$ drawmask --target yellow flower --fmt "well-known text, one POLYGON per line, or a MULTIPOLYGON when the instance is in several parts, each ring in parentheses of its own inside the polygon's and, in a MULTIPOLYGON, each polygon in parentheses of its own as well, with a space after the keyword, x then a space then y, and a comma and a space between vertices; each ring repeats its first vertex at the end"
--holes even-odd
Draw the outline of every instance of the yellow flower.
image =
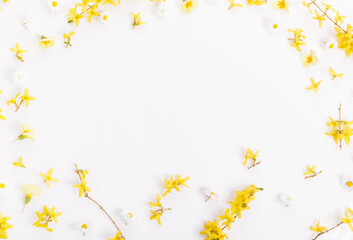
MULTIPOLYGON (((6 117, 0 114, 0 119, 2 120, 6 120, 6 117)), ((1 114, 2 110, 0 107, 0 112, 1 114)))
POLYGON ((7 105, 14 104, 16 107, 17 109, 17 99, 16 101, 17 97, 21 94, 19 92, 16 96, 7 102, 7 105))
POLYGON ((342 24, 343 24, 344 20, 343 19, 347 17, 345 16, 343 16, 339 14, 339 11, 336 12, 335 20, 337 24, 338 22, 342 24))
POLYGON ((330 122, 325 123, 328 125, 326 126, 332 127, 335 132, 339 127, 340 125, 341 124, 337 121, 336 121, 330 117, 329 116, 330 122))
POLYGON ((25 168, 25 167, 23 163, 22 158, 20 155, 19 160, 18 162, 13 162, 13 165, 19 167, 25 168))
POLYGON ((243 7, 243 5, 238 3, 235 3, 235 0, 229 0, 227 1, 231 4, 229 8, 227 9, 230 10, 234 7, 243 7))
POLYGON ((196 0, 183 0, 183 4, 182 2, 181 7, 182 12, 186 13, 187 14, 191 13, 194 9, 195 10, 198 4, 198 1, 196 0))
POLYGON ((152 216, 151 215, 150 220, 154 220, 154 219, 159 223, 157 224, 161 225, 161 219, 160 219, 162 215, 162 212, 158 212, 151 210, 152 216))
POLYGON ((64 33, 63 35, 64 41, 65 39, 64 43, 66 44, 66 49, 68 46, 72 46, 71 43, 71 37, 76 34, 75 33, 74 31, 70 31, 69 34, 64 33))
POLYGON ((281 10, 285 10, 285 11, 289 12, 290 2, 287 0, 274 0, 272 3, 273 8, 281 10))
POLYGON ((23 54, 21 54, 28 51, 26 50, 21 50, 19 45, 20 44, 16 43, 16 48, 10 48, 10 50, 16 54, 16 56, 18 59, 19 60, 23 62, 24 62, 23 58, 23 54))
POLYGON ((207 240, 215 240, 213 239, 219 240, 223 240, 228 239, 228 237, 225 233, 224 235, 222 228, 218 226, 218 220, 214 220, 216 221, 208 221, 204 226, 205 230, 200 232, 201 235, 208 235, 208 238, 204 239, 207 240))
POLYGON ((306 88, 306 90, 312 90, 316 93, 318 90, 319 85, 321 84, 322 80, 321 80, 316 83, 312 77, 311 76, 311 81, 312 85, 306 88))
POLYGON ((33 225, 37 227, 42 227, 46 229, 47 231, 51 232, 54 230, 51 228, 49 228, 49 222, 50 224, 53 220, 56 224, 57 222, 57 217, 62 215, 62 213, 60 212, 55 212, 55 207, 49 208, 48 210, 47 206, 44 206, 43 211, 42 213, 38 212, 36 212, 38 219, 33 225))
POLYGON ((316 16, 311 18, 314 18, 312 19, 318 20, 319 24, 320 29, 322 26, 322 22, 326 20, 324 16, 325 15, 319 15, 319 14, 315 9, 315 14, 316 16))
POLYGON ((35 141, 34 136, 34 130, 31 128, 26 124, 25 124, 23 125, 22 126, 22 134, 18 136, 19 137, 15 140, 33 139, 31 140, 35 141))
POLYGON ((180 190, 179 186, 182 185, 186 187, 188 187, 185 183, 187 180, 188 182, 189 177, 187 177, 183 179, 181 179, 181 176, 180 173, 174 181, 173 176, 170 176, 170 180, 169 182, 166 178, 164 181, 165 181, 165 188, 166 190, 162 197, 164 197, 171 192, 173 188, 177 190, 177 191, 181 191, 180 190))
POLYGON ((304 30, 297 28, 293 30, 289 29, 288 30, 288 31, 293 33, 294 37, 293 39, 289 39, 293 41, 292 45, 291 43, 290 45, 295 48, 300 52, 302 51, 300 46, 307 44, 304 41, 305 38, 307 38, 303 35, 301 34, 305 31, 304 30))
POLYGON ((342 28, 336 27, 335 28, 337 35, 338 47, 344 49, 344 52, 345 50, 347 56, 349 57, 353 51, 353 30, 352 26, 348 24, 347 27, 348 28, 344 31, 342 28))
POLYGON ((142 19, 140 15, 142 13, 136 13, 138 14, 130 13, 132 14, 134 19, 133 18, 133 23, 132 25, 134 29, 135 27, 140 25, 147 24, 144 22, 142 22, 142 19))
POLYGON ((24 94, 21 98, 21 101, 24 101, 26 106, 27 108, 29 104, 29 101, 36 100, 36 98, 32 96, 29 96, 29 92, 27 88, 24 90, 24 94))
POLYGON ((303 174, 305 175, 311 175, 316 173, 316 171, 314 169, 318 166, 315 165, 313 166, 309 167, 311 166, 307 166, 307 170, 309 170, 303 174))
POLYGON ((251 159, 255 162, 256 162, 258 155, 260 151, 261 150, 257 150, 255 153, 251 150, 249 149, 251 148, 248 148, 245 155, 245 160, 243 164, 244 166, 246 165, 248 160, 251 159))
POLYGON ((160 200, 161 202, 161 198, 159 194, 158 194, 156 203, 150 202, 149 201, 150 208, 155 207, 162 207, 160 200))
POLYGON ((87 170, 82 170, 80 169, 79 171, 82 177, 82 179, 86 179, 86 175, 90 172, 87 170))
POLYGON ((312 12, 310 8, 310 6, 312 3, 307 4, 304 0, 302 3, 310 12, 312 15, 312 12))
POLYGON ((52 176, 54 169, 50 169, 47 174, 48 175, 46 175, 42 173, 39 174, 44 178, 44 181, 49 189, 50 186, 50 182, 52 181, 56 182, 60 181, 54 178, 52 178, 52 176))
POLYGON ((331 73, 332 79, 333 80, 338 77, 341 78, 343 78, 341 77, 345 74, 339 73, 336 74, 334 70, 330 67, 329 70, 330 75, 331 73))
MULTIPOLYGON (((107 4, 111 4, 111 5, 115 6, 118 4, 113 0, 103 0, 105 1, 101 4, 103 5, 107 4)), ((118 2, 119 5, 120 1, 120 0, 118 2)))
POLYGON ((7 234, 7 230, 12 228, 15 225, 10 225, 7 221, 11 219, 10 217, 2 217, 2 215, 0 212, 0 238, 2 239, 6 239, 8 238, 7 234))
POLYGON ((220 219, 224 221, 221 225, 222 226, 226 226, 227 230, 230 230, 231 229, 231 225, 235 220, 234 216, 233 215, 228 208, 227 208, 224 214, 225 215, 220 216, 220 219))
POLYGON ((352 129, 347 125, 346 124, 341 135, 340 133, 338 137, 341 139, 344 139, 347 145, 349 145, 350 140, 350 136, 352 136, 353 134, 353 129, 352 129))
POLYGON ((320 222, 319 220, 314 228, 314 226, 310 226, 311 231, 317 232, 321 232, 327 230, 327 228, 323 226, 320 226, 320 222))
POLYGON ((118 231, 115 236, 114 238, 110 238, 109 240, 124 240, 123 235, 122 237, 121 231, 118 231))
POLYGON ((33 196, 40 196, 42 192, 40 187, 36 185, 30 184, 26 184, 22 186, 22 190, 25 194, 25 206, 30 202, 33 196))
POLYGON ((247 0, 248 5, 261 5, 267 3, 263 0, 247 0))
POLYGON ((96 13, 96 9, 95 6, 93 6, 88 9, 83 12, 86 12, 88 15, 88 20, 90 24, 91 22, 93 17, 97 16, 101 16, 100 15, 97 11, 96 13))
POLYGON ((316 65, 316 64, 318 61, 317 57, 314 51, 312 50, 311 49, 309 54, 303 54, 302 57, 302 62, 303 66, 308 67, 312 65, 316 65))
POLYGON ((55 39, 51 38, 49 38, 42 36, 40 41, 39 42, 39 46, 42 48, 49 48, 54 46, 55 44, 55 39))
POLYGON ((82 196, 84 193, 86 196, 87 192, 91 192, 90 188, 85 185, 87 185, 87 181, 86 180, 82 180, 80 184, 76 185, 72 185, 75 187, 79 189, 79 197, 83 197, 82 196))
POLYGON ((350 218, 349 214, 353 215, 353 211, 349 208, 347 208, 347 210, 345 212, 345 218, 339 219, 342 221, 340 222, 347 223, 352 231, 353 231, 353 225, 352 227, 353 219, 353 218, 350 218))
POLYGON ((78 26, 80 22, 80 18, 81 20, 84 16, 82 14, 78 14, 76 10, 76 6, 75 8, 71 8, 69 11, 68 18, 69 23, 74 22, 76 26, 78 26))

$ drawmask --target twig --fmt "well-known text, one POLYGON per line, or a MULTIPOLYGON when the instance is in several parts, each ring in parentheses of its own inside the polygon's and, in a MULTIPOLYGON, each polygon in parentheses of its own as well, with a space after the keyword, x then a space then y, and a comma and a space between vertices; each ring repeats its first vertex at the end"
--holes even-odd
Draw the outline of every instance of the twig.
MULTIPOLYGON (((342 130, 341 123, 342 125, 341 114, 341 103, 339 106, 339 134, 343 133, 342 132, 342 130)), ((342 149, 342 139, 338 139, 340 140, 340 149, 342 149)))
MULTIPOLYGON (((119 232, 121 233, 121 236, 124 240, 125 238, 121 232, 120 228, 118 226, 111 216, 108 213, 103 207, 103 206, 98 203, 97 201, 90 197, 87 191, 85 189, 84 192, 84 197, 85 197, 94 203, 104 212, 114 225, 118 231, 119 232)), ((78 174, 80 181, 81 182, 82 182, 82 178, 79 170, 77 166, 77 164, 75 164, 75 168, 76 168, 75 172, 78 174)))
POLYGON ((257 162, 254 161, 252 165, 249 167, 247 168, 250 169, 256 166, 261 163, 261 161, 257 162))
POLYGON ((319 171, 317 174, 316 171, 313 175, 307 176, 303 179, 306 179, 316 177, 318 175, 322 173, 322 171, 319 171))
POLYGON ((339 223, 333 227, 324 231, 320 232, 317 236, 316 234, 316 237, 311 240, 315 240, 322 235, 332 230, 333 230, 338 227, 342 224, 344 223, 342 222, 339 223))

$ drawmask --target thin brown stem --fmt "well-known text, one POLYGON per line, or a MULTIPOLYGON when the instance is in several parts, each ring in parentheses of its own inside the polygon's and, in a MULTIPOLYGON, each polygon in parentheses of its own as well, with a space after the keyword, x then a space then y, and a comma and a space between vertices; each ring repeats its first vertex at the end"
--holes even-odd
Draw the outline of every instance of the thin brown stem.
POLYGON ((317 174, 315 171, 315 173, 309 176, 306 176, 304 179, 312 178, 317 176, 318 175, 322 173, 322 171, 319 171, 317 174))
POLYGON ((311 0, 311 3, 315 5, 322 13, 325 16, 335 25, 346 33, 347 33, 346 30, 345 30, 335 21, 327 14, 327 11, 323 11, 316 2, 315 0, 311 0))
POLYGON ((331 231, 332 230, 333 230, 338 227, 342 224, 344 223, 342 222, 339 223, 333 227, 324 231, 323 231, 316 235, 316 237, 311 240, 315 240, 322 235, 326 233, 331 231))
POLYGON ((16 105, 17 107, 15 111, 16 112, 17 112, 23 102, 23 101, 22 99, 18 105, 16 105))
MULTIPOLYGON (((120 229, 116 223, 113 219, 103 207, 102 205, 97 202, 97 201, 90 197, 87 191, 85 189, 84 192, 84 197, 85 197, 97 205, 105 214, 111 221, 115 227, 116 227, 117 231, 121 233, 121 236, 124 240, 125 238, 122 233, 120 229)), ((80 181, 81 183, 83 179, 82 179, 80 171, 77 166, 77 164, 75 164, 75 168, 76 168, 75 172, 78 174, 80 181)))
MULTIPOLYGON (((341 124, 342 126, 341 113, 341 103, 339 106, 339 133, 341 134, 342 133, 342 129, 341 124)), ((342 149, 342 139, 338 139, 340 140, 340 149, 342 149)))
POLYGON ((256 166, 261 163, 261 161, 257 162, 254 161, 252 165, 249 167, 247 168, 250 169, 256 166))

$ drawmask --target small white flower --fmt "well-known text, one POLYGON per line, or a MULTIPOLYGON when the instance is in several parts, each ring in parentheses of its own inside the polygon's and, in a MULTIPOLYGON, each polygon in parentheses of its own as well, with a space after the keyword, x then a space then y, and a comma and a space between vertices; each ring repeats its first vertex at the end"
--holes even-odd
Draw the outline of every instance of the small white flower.
POLYGON ((88 221, 83 220, 79 222, 75 225, 75 228, 79 230, 83 236, 86 236, 88 232, 90 232, 92 229, 92 224, 88 221))
POLYGON ((128 225, 130 221, 131 221, 134 216, 134 213, 132 211, 128 210, 123 210, 121 213, 122 216, 124 220, 126 225, 128 225))
POLYGON ((291 194, 285 193, 281 193, 283 194, 280 194, 279 198, 281 203, 287 207, 291 205, 292 203, 293 198, 291 194))
POLYGON ((160 2, 157 2, 156 8, 156 12, 159 17, 160 15, 160 17, 165 15, 166 9, 166 3, 162 1, 158 1, 160 2))
POLYGON ((49 0, 48 2, 48 6, 51 11, 55 13, 60 11, 61 7, 61 3, 60 0, 49 0))
POLYGON ((22 23, 22 24, 25 28, 26 30, 31 31, 33 30, 33 24, 31 20, 29 19, 25 19, 22 23))
POLYGON ((110 20, 110 16, 108 14, 102 13, 101 13, 99 17, 99 22, 103 24, 105 24, 109 22, 110 20))
POLYGON ((336 45, 335 41, 332 39, 328 39, 330 40, 326 40, 322 42, 322 44, 325 50, 329 50, 334 49, 334 48, 336 45))
POLYGON ((352 178, 348 176, 347 176, 343 178, 343 183, 342 181, 343 186, 346 190, 351 191, 353 190, 353 178, 352 178))
POLYGON ((205 200, 206 202, 211 199, 211 200, 215 200, 218 201, 220 196, 219 194, 215 192, 212 188, 205 188, 203 191, 203 192, 205 196, 206 200, 205 200))
POLYGON ((13 75, 12 80, 14 84, 21 88, 24 88, 24 86, 27 80, 27 77, 19 70, 17 70, 13 75))
POLYGON ((277 34, 279 33, 281 28, 280 23, 281 22, 276 19, 270 18, 272 19, 267 19, 267 21, 265 23, 267 31, 273 34, 277 34))

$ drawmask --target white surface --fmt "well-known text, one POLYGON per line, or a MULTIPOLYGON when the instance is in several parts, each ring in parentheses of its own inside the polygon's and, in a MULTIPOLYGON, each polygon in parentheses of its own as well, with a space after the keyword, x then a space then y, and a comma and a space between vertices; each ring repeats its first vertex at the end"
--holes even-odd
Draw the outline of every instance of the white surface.
MULTIPOLYGON (((115 228, 99 209, 83 198, 78 198, 78 191, 71 186, 79 182, 73 170, 74 162, 90 171, 88 179, 93 195, 117 220, 128 240, 151 239, 155 240, 202 239, 200 232, 205 221, 213 220, 227 207, 235 192, 253 184, 264 188, 250 207, 227 233, 230 239, 256 240, 260 239, 287 240, 310 239, 313 235, 308 228, 319 218, 324 226, 335 225, 343 214, 346 206, 352 207, 353 194, 344 190, 340 182, 342 175, 352 174, 352 147, 344 146, 341 152, 330 137, 324 135, 328 116, 336 117, 338 104, 342 103, 343 119, 353 120, 352 58, 347 58, 342 50, 324 51, 320 41, 334 38, 333 26, 327 22, 321 30, 300 2, 292 1, 292 8, 289 14, 273 10, 269 6, 249 7, 227 11, 227 3, 219 1, 214 7, 200 1, 198 9, 190 15, 183 15, 179 10, 177 1, 168 1, 168 12, 162 20, 155 15, 155 5, 145 0, 124 1, 118 8, 108 8, 113 20, 107 25, 84 23, 77 28, 67 25, 65 15, 74 2, 67 1, 59 14, 49 13, 46 1, 32 0, 20 0, 1 5, 0 71, 1 107, 9 120, 0 123, 0 175, 7 187, 0 191, 0 213, 11 217, 15 227, 8 231, 10 239, 79 239, 79 233, 73 226, 82 219, 88 219, 95 226, 88 239, 100 240, 114 237, 115 228), (190 188, 175 192, 166 199, 166 205, 174 210, 162 216, 162 227, 148 219, 150 215, 147 202, 154 200, 157 193, 162 191, 164 178, 177 173, 190 177, 188 184, 190 188), (307 38, 305 50, 314 49, 320 61, 318 65, 309 69, 302 68, 299 52, 288 45, 286 28, 302 27, 307 38), (20 90, 11 81, 12 74, 19 68, 29 76, 26 86, 37 100, 15 114, 5 103, 20 90), (52 233, 31 226, 36 220, 35 212, 46 204, 63 212, 52 233), (21 23, 26 18, 32 19, 36 32, 58 40, 54 49, 42 50, 37 45, 38 37, 24 29, 21 23), (25 183, 41 184, 44 194, 34 199, 21 215, 24 196, 19 187, 25 183), (246 147, 261 149, 260 159, 263 163, 250 171, 242 166, 246 147), (36 143, 28 141, 10 143, 19 134, 22 122, 27 122, 36 129, 36 143), (214 187, 221 195, 221 201, 204 203, 202 188, 206 186, 214 187), (315 164, 325 172, 312 180, 304 180, 302 175, 308 164, 315 164), (46 189, 39 172, 46 172, 54 167, 54 176, 61 181, 46 189), (136 219, 124 227, 118 213, 122 209, 133 209, 137 214, 136 219), (18 62, 9 49, 17 42, 30 52, 24 54, 25 63, 18 62), (142 13, 142 17, 148 24, 132 31, 130 11, 142 13), (280 192, 291 192, 295 199, 294 205, 287 209, 278 202, 280 192), (274 35, 265 30, 269 18, 278 19, 282 28, 280 34, 274 35), (78 33, 72 39, 73 48, 64 49, 62 42, 62 34, 72 29, 78 33), (324 80, 317 94, 304 90, 310 83, 310 77, 324 80), (330 81, 328 66, 346 74, 342 80, 330 81), (27 169, 14 168, 12 164, 21 154, 27 169)), ((340 0, 333 4, 345 15, 352 13, 353 3, 340 0)), ((353 23, 353 16, 349 16, 346 21, 353 23)))

